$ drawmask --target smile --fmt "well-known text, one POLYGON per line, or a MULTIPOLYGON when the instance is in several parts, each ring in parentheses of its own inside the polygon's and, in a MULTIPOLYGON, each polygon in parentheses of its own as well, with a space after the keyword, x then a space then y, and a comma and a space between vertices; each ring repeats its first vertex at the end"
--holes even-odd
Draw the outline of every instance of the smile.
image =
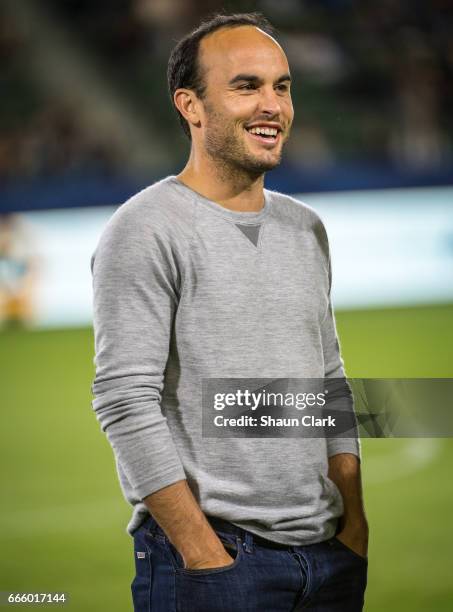
POLYGON ((280 128, 277 128, 265 126, 255 126, 250 128, 245 128, 250 138, 268 148, 274 147, 279 141, 281 137, 281 132, 280 128))

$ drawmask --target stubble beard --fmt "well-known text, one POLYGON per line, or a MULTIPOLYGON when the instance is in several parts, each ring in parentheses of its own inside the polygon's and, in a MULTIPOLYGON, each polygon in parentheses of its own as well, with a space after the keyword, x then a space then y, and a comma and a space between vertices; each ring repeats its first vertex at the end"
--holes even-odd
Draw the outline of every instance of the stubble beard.
POLYGON ((282 152, 281 147, 277 158, 267 159, 261 158, 252 154, 248 151, 244 142, 236 135, 235 126, 225 121, 223 117, 212 111, 209 111, 209 121, 206 132, 205 143, 205 150, 217 167, 221 176, 225 178, 231 178, 238 179, 247 177, 253 180, 257 178, 266 172, 273 169, 281 162, 282 152))

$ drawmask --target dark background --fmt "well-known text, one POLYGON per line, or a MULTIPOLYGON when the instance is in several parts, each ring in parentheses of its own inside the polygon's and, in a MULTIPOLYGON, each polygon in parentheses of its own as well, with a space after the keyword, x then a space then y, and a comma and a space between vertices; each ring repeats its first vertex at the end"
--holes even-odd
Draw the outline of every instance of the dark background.
POLYGON ((267 186, 291 192, 447 184, 452 182, 453 134, 453 3, 447 0, 413 1, 292 0, 239 2, 156 0, 3 0, 0 6, 0 74, 2 94, 0 101, 0 195, 4 211, 44 207, 117 203, 160 176, 180 170, 188 154, 188 144, 180 128, 167 93, 166 74, 167 57, 177 40, 210 13, 224 9, 228 12, 262 11, 279 31, 279 40, 287 53, 294 80, 293 95, 296 114, 292 137, 286 149, 283 165, 267 177, 267 186))

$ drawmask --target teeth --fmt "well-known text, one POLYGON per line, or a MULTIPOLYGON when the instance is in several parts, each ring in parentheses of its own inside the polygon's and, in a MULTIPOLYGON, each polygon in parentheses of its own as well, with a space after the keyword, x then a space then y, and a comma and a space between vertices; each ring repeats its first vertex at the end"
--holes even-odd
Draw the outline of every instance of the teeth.
POLYGON ((249 129, 249 133, 273 136, 277 135, 278 131, 276 128, 262 127, 253 127, 249 129))

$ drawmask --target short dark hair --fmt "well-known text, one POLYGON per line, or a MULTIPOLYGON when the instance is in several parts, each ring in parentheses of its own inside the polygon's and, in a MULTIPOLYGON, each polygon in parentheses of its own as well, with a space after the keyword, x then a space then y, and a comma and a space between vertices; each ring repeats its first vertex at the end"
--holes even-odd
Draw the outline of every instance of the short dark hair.
POLYGON ((200 99, 205 95, 206 86, 199 64, 199 49, 200 41, 206 36, 222 28, 231 28, 245 25, 256 26, 271 36, 275 36, 275 30, 268 20, 260 12, 227 15, 223 14, 216 14, 204 21, 195 29, 179 41, 172 51, 168 62, 167 77, 170 97, 184 131, 190 141, 191 137, 189 125, 174 104, 174 92, 179 88, 185 88, 193 90, 200 99))

